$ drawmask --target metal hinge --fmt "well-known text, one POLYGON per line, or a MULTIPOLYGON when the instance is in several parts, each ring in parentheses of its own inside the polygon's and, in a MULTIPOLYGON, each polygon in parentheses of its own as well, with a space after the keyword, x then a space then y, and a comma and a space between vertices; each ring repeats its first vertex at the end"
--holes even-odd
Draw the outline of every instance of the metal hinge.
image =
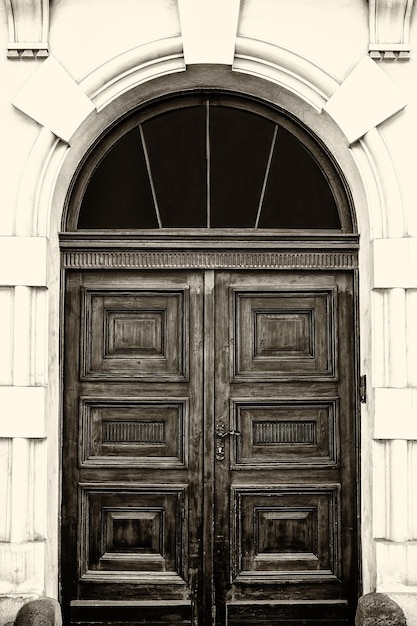
POLYGON ((361 376, 360 377, 360 387, 359 392, 360 390, 360 402, 362 403, 366 403, 367 399, 366 377, 366 375, 363 375, 361 376))

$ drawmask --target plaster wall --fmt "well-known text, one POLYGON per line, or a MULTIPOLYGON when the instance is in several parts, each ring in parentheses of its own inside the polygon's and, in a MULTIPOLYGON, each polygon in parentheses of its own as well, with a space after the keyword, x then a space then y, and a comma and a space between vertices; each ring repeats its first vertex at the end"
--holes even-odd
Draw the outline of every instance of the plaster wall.
POLYGON ((260 76, 265 82, 265 98, 278 101, 317 133, 337 159, 349 183, 354 198, 361 241, 360 276, 361 371, 368 378, 368 400, 362 407, 362 509, 361 513, 363 592, 377 590, 392 594, 405 608, 409 624, 417 624, 417 415, 417 233, 415 167, 411 153, 417 137, 417 14, 413 7, 410 33, 412 54, 410 60, 371 61, 367 55, 369 39, 369 8, 367 0, 230 0, 125 0, 119 4, 109 0, 50 0, 49 45, 50 59, 7 58, 5 49, 10 38, 5 0, 0 3, 0 122, 1 126, 0 245, 0 404, 3 413, 0 422, 0 524, 0 624, 13 618, 22 601, 40 595, 58 596, 59 466, 59 252, 57 239, 66 190, 80 158, 103 129, 141 98, 143 84, 156 93, 170 74, 179 87, 191 84, 187 76, 195 62, 231 66, 236 88, 250 91, 260 76), (360 77, 353 85, 348 77, 360 77))

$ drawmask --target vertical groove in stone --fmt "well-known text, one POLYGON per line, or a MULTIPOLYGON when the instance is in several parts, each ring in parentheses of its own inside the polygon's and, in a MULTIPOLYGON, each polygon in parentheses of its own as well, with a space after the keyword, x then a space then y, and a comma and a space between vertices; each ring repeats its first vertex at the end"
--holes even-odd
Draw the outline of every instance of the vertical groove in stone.
POLYGON ((387 339, 389 342, 389 354, 388 375, 390 387, 407 387, 407 361, 406 334, 405 330, 406 326, 406 304, 405 289, 401 288, 389 289, 388 312, 388 332, 387 339))
POLYGON ((12 373, 13 369, 12 365, 13 357, 13 319, 14 297, 14 288, 8 287, 0 287, 0 321, 1 335, 0 350, 1 354, 0 363, 0 385, 10 385, 12 382, 12 373))
POLYGON ((0 475, 2 478, 0 482, 0 499, 1 503, 0 512, 0 542, 6 542, 10 541, 11 523, 10 515, 11 511, 11 480, 12 458, 12 439, 8 438, 0 438, 0 475))
POLYGON ((410 387, 417 387, 417 304, 417 289, 410 289, 406 291, 406 339, 407 361, 407 382, 410 387))
POLYGON ((407 441, 403 440, 391 440, 389 443, 389 469, 390 491, 390 498, 387 504, 387 508, 390 512, 390 520, 388 538, 392 541, 400 542, 407 541, 409 535, 408 530, 408 456, 407 441))

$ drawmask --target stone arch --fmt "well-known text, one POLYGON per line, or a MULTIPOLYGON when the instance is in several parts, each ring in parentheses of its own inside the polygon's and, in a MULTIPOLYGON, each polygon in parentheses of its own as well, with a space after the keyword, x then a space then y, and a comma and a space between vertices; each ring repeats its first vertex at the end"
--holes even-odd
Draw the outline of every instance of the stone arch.
MULTIPOLYGON (((340 128, 322 109, 339 87, 338 81, 316 65, 292 52, 268 43, 237 37, 232 75, 245 74, 254 78, 261 78, 282 89, 278 92, 286 108, 316 132, 341 164, 350 184, 355 200, 360 233, 370 230, 370 238, 399 235, 403 232, 388 232, 389 224, 395 222, 397 231, 402 231, 404 219, 397 219, 402 212, 401 194, 390 155, 377 128, 373 128, 350 147, 340 128), (388 220, 389 207, 395 207, 396 220, 388 220)), ((42 128, 29 156, 23 176, 18 200, 16 224, 17 236, 49 236, 49 211, 54 205, 54 213, 62 199, 59 193, 61 181, 70 168, 69 162, 76 162, 82 152, 88 149, 95 136, 131 106, 140 85, 174 73, 186 73, 179 36, 146 44, 112 59, 85 77, 76 87, 86 94, 93 104, 95 110, 81 123, 71 139, 71 149, 46 127, 42 128)), ((272 98, 271 89, 266 89, 266 95, 272 98)))

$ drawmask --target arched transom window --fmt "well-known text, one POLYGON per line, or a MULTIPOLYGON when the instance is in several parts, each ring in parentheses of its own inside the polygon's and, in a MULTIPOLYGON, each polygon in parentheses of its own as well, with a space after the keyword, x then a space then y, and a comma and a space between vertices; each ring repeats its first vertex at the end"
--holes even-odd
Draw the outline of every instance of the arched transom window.
POLYGON ((164 100, 136 112, 108 132, 85 160, 75 181, 71 197, 66 230, 72 231, 88 229, 102 230, 177 229, 248 229, 255 231, 275 229, 336 231, 348 233, 353 231, 347 190, 334 163, 319 142, 297 123, 272 107, 233 95, 212 93, 193 94, 164 100))

